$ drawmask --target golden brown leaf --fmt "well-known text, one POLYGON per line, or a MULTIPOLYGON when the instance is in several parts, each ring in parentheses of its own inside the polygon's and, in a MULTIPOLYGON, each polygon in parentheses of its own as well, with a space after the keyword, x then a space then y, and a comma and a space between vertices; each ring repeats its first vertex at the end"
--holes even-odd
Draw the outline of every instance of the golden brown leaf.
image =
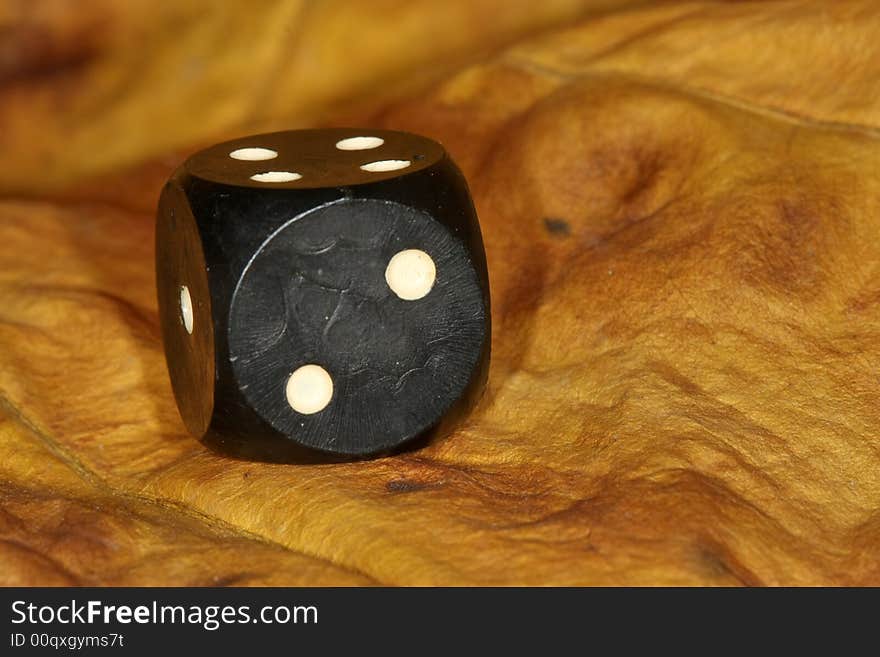
MULTIPOLYGON (((248 463, 215 455, 184 434, 164 371, 152 281, 152 203, 171 162, 160 161, 48 197, 0 201, 0 381, 7 419, 0 426, 0 571, 10 582, 60 584, 276 583, 327 584, 880 584, 880 108, 877 104, 880 20, 869 1, 842 2, 666 3, 591 15, 505 49, 371 115, 348 109, 337 119, 418 131, 442 140, 466 171, 483 225, 493 292, 494 349, 489 391, 460 431, 417 452, 363 463, 297 466, 248 463)), ((235 112, 228 121, 209 120, 203 132, 185 127, 162 147, 200 141, 245 117, 235 112)), ((151 151, 131 141, 131 153, 117 162, 151 151)), ((282 87, 297 78, 275 71, 282 87)))

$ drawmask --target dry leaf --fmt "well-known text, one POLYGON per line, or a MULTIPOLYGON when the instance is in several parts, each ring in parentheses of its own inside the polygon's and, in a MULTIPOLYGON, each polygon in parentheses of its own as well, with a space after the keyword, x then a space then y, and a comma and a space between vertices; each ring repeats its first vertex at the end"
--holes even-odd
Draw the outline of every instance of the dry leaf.
MULTIPOLYGON (((152 203, 169 166, 161 161, 51 197, 0 201, 0 379, 5 415, 0 443, 0 574, 6 583, 45 584, 880 584, 880 104, 880 16, 863 2, 671 3, 597 13, 514 45, 370 116, 347 109, 338 120, 413 130, 441 139, 466 171, 481 216, 491 272, 494 342, 490 389, 462 429, 418 452, 363 463, 297 466, 248 463, 214 455, 185 434, 171 395, 159 340, 152 272, 152 203)), ((248 113, 205 119, 189 109, 188 121, 163 147, 229 128, 248 113)), ((111 157, 82 166, 82 172, 153 151, 124 134, 111 157)), ((149 92, 145 80, 116 104, 118 108, 149 92)), ((277 71, 270 78, 291 89, 297 74, 277 71)))

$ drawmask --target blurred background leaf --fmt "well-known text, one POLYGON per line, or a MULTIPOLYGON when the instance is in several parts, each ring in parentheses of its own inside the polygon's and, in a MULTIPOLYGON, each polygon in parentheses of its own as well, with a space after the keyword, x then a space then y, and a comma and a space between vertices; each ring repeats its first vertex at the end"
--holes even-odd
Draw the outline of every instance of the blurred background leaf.
POLYGON ((172 150, 241 133, 303 126, 323 122, 336 111, 350 111, 353 104, 372 103, 400 97, 458 67, 527 34, 540 31, 587 13, 627 4, 621 0, 371 0, 276 0, 184 1, 151 0, 5 0, 0 7, 0 186, 8 190, 31 191, 53 188, 172 150))

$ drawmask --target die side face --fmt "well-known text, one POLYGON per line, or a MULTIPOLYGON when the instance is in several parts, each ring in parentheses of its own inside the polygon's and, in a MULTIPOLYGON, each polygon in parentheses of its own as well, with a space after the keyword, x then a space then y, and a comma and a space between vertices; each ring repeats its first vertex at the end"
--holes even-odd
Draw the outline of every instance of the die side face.
MULTIPOLYGON (((259 135, 214 146, 191 157, 184 166, 185 178, 199 181, 202 196, 207 185, 210 202, 195 210, 203 233, 225 206, 239 210, 222 220, 235 223, 235 230, 210 237, 218 248, 208 249, 208 259, 169 267, 158 279, 166 353, 181 414, 197 415, 188 407, 199 406, 198 421, 185 421, 193 434, 204 434, 204 414, 224 413, 224 408, 212 409, 213 396, 206 393, 197 405, 186 398, 200 398, 197 387, 215 373, 220 390, 232 385, 246 407, 276 433, 279 440, 336 455, 363 456, 392 449, 436 426, 473 391, 488 358, 488 294, 483 253, 474 254, 473 239, 462 239, 462 220, 473 208, 443 207, 460 195, 439 196, 424 208, 412 203, 410 181, 422 185, 422 194, 433 197, 431 186, 446 153, 436 142, 414 135, 388 131, 316 130, 259 135), (201 294, 213 301, 221 339, 219 368, 196 379, 188 369, 205 366, 195 357, 180 357, 180 344, 194 344, 216 328, 199 304, 201 294), (197 294, 185 279, 212 267, 214 290, 199 282, 197 294), (252 222, 255 232, 247 247, 227 236, 245 229, 238 222, 252 222), (231 294, 219 295, 218 287, 229 287, 231 294), (224 282, 217 273, 231 268, 224 282), (246 265, 228 267, 233 260, 246 265)), ((193 247, 162 247, 161 240, 180 241, 179 229, 157 236, 157 252, 176 251, 171 261, 187 262, 193 247)))
MULTIPOLYGON (((480 286, 464 247, 431 217, 398 203, 353 198, 321 207, 289 223, 258 252, 241 280, 233 298, 229 329, 230 356, 243 392, 253 408, 277 430, 315 448, 354 454, 390 448, 432 426, 465 390, 475 369, 485 335, 485 313, 480 286), (319 413, 305 414, 291 407, 283 392, 291 372, 307 364, 324 368, 332 380, 333 395, 319 413), (403 298, 390 287, 385 274, 396 255, 416 250, 429 255, 436 274, 429 290, 403 298)), ((424 281, 417 276, 412 287, 422 292, 424 281)))
POLYGON ((163 191, 158 212, 156 239, 158 304, 167 364, 173 388, 184 423, 192 435, 201 436, 207 431, 213 413, 215 365, 215 350, 210 291, 205 260, 200 237, 185 194, 178 186, 169 183, 163 191))

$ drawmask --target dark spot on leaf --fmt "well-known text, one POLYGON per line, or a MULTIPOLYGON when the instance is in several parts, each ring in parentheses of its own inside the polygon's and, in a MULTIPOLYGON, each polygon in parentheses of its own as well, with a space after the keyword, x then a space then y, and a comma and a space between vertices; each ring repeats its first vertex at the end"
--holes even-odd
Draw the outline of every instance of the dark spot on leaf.
POLYGON ((408 479, 395 479, 386 483, 386 488, 387 492, 395 494, 400 493, 404 493, 415 492, 436 487, 437 486, 426 482, 408 479))
POLYGON ((548 233, 555 237, 568 237, 571 233, 570 225, 565 220, 557 218, 544 218, 544 226, 548 233))
POLYGON ((207 586, 220 587, 227 587, 239 585, 251 578, 253 574, 245 572, 240 573, 232 573, 227 575, 213 577, 207 584, 207 586))
POLYGON ((719 580, 733 580, 741 586, 759 586, 764 585, 759 577, 734 558, 730 551, 722 546, 711 541, 707 544, 699 544, 695 552, 702 570, 706 575, 719 580))
POLYGON ((84 31, 75 38, 59 39, 48 28, 38 25, 25 23, 20 25, 0 27, 0 84, 18 80, 45 80, 60 76, 81 74, 100 55, 95 34, 84 31))

